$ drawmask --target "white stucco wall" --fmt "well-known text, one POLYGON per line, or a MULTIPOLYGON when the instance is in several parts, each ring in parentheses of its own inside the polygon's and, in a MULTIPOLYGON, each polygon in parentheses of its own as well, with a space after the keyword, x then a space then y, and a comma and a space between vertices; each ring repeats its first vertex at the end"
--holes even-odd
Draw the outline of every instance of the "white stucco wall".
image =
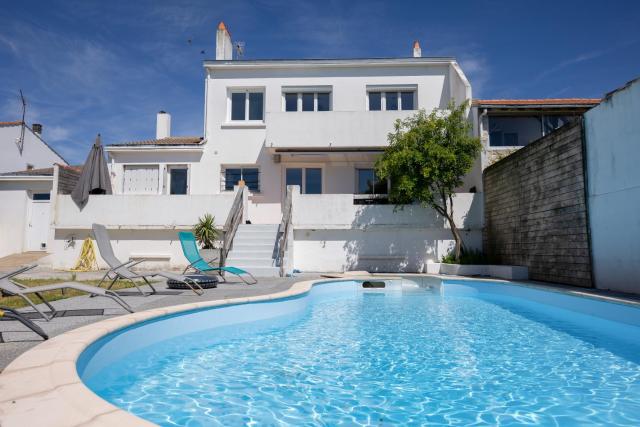
POLYGON ((21 130, 21 125, 4 126, 0 125, 0 153, 0 173, 25 170, 29 164, 34 166, 34 168, 45 168, 52 167, 54 163, 67 164, 65 160, 58 155, 27 127, 25 130, 23 151, 21 153, 16 142, 20 138, 21 130))
MULTIPOLYGON (((353 270, 422 272, 427 262, 437 262, 453 247, 453 240, 447 222, 432 210, 415 205, 399 210, 391 205, 353 205, 353 195, 295 195, 293 202, 294 248, 294 268, 303 271, 336 271, 353 270)), ((482 194, 458 193, 454 199, 454 211, 456 223, 462 231, 464 241, 469 248, 480 249, 482 245, 482 194)))
MULTIPOLYGON (((92 223, 104 224, 109 230, 116 256, 123 261, 136 258, 152 258, 154 262, 145 262, 140 268, 149 268, 183 267, 188 264, 182 253, 177 232, 191 229, 199 217, 206 213, 214 214, 218 227, 223 227, 234 198, 234 193, 218 195, 194 195, 190 196, 164 195, 129 195, 91 196, 87 204, 81 212, 68 195, 58 195, 55 202, 52 240, 49 244, 51 255, 44 261, 56 269, 70 269, 78 259, 83 239, 89 236, 92 223)), ((103 268, 107 266, 98 255, 99 266, 103 268)))
POLYGON ((614 93, 585 114, 589 219, 591 236, 594 278, 597 288, 640 293, 640 167, 640 80, 636 80, 626 87, 614 93))
POLYGON ((187 166, 189 170, 188 175, 188 194, 199 195, 217 193, 204 183, 199 182, 193 178, 192 173, 194 169, 194 165, 198 165, 202 157, 203 148, 197 148, 175 149, 167 148, 159 150, 138 149, 140 150, 117 148, 114 147, 107 150, 109 159, 107 164, 111 174, 112 189, 114 194, 123 194, 124 167, 127 165, 159 165, 159 182, 158 186, 159 194, 168 194, 167 179, 167 168, 170 166, 187 166))
POLYGON ((0 257, 22 252, 26 250, 26 245, 27 227, 29 219, 31 195, 34 192, 47 192, 51 191, 52 181, 20 181, 16 180, 8 181, 0 180, 0 257))

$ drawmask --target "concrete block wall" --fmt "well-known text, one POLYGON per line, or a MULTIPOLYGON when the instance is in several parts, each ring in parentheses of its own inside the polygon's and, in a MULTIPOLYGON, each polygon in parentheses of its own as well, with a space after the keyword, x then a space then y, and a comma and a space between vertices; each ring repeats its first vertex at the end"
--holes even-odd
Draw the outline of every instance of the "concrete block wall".
POLYGON ((483 248, 495 263, 527 266, 531 279, 588 287, 593 287, 585 191, 582 120, 565 126, 488 167, 483 174, 485 221, 483 236, 483 248))

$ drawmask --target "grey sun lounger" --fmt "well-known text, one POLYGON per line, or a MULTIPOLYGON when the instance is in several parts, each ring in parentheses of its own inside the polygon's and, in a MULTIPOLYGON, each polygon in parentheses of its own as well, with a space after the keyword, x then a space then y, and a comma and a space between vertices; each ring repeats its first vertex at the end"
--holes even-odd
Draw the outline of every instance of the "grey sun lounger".
POLYGON ((0 318, 5 318, 19 321, 25 326, 37 334, 45 340, 49 338, 47 334, 37 325, 30 320, 25 317, 18 311, 8 307, 0 306, 0 318))
POLYGON ((204 291, 200 284, 187 276, 164 271, 154 271, 142 273, 135 272, 131 270, 132 267, 146 261, 145 259, 136 261, 132 260, 123 263, 115 256, 106 227, 100 224, 92 224, 93 234, 97 244, 101 257, 110 267, 103 277, 98 285, 99 288, 107 279, 112 281, 107 288, 109 291, 118 279, 129 280, 143 296, 149 295, 142 291, 134 279, 142 279, 152 290, 152 294, 157 292, 153 285, 149 282, 148 278, 158 276, 177 281, 183 283, 198 295, 202 295, 204 291))
POLYGON ((74 282, 69 282, 31 287, 22 286, 12 281, 11 278, 35 267, 34 265, 24 267, 0 277, 0 291, 4 294, 11 296, 19 296, 33 308, 39 315, 49 322, 56 314, 57 310, 43 297, 42 293, 48 291, 67 289, 72 289, 92 295, 105 297, 111 299, 117 303, 130 313, 135 311, 113 291, 107 290, 97 287, 74 282), (34 295, 51 310, 51 316, 49 316, 39 309, 36 304, 28 296, 32 294, 34 295))

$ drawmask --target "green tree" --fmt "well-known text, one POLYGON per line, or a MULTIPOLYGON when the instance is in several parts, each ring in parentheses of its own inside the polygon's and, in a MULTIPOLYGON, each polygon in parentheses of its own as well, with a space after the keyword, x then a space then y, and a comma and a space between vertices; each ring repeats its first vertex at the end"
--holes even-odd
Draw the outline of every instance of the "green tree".
POLYGON ((446 111, 434 111, 428 115, 423 109, 403 120, 396 120, 394 131, 388 135, 389 145, 376 164, 376 172, 381 178, 390 180, 390 201, 398 206, 418 202, 433 209, 448 220, 455 242, 455 259, 458 260, 465 247, 453 216, 453 205, 454 189, 462 185, 462 179, 471 169, 481 149, 480 140, 471 135, 471 125, 466 118, 468 102, 457 106, 452 102, 446 111))

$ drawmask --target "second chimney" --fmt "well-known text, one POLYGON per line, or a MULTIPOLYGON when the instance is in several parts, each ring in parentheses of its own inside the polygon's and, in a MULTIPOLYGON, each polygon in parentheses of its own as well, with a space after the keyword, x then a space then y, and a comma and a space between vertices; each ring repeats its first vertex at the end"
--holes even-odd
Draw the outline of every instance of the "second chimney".
POLYGON ((39 136, 42 136, 42 124, 34 123, 32 125, 32 131, 39 136))
POLYGON ((223 21, 221 21, 218 26, 216 36, 216 60, 233 60, 233 47, 231 37, 223 21))
POLYGON ((417 58, 422 57, 421 50, 421 48, 419 42, 416 40, 413 45, 413 57, 417 58))
POLYGON ((161 139, 170 137, 171 131, 171 118, 170 114, 169 114, 164 111, 159 111, 157 116, 156 139, 161 139))

